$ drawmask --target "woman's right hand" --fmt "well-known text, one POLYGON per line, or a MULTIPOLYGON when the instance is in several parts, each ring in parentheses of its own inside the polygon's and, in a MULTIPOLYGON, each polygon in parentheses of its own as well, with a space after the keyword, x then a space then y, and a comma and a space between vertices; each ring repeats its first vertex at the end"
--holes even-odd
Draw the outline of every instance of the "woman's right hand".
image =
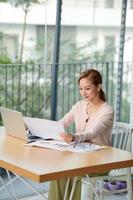
POLYGON ((65 132, 61 133, 60 132, 60 136, 66 143, 70 143, 74 141, 74 135, 73 135, 69 133, 63 133, 65 132))

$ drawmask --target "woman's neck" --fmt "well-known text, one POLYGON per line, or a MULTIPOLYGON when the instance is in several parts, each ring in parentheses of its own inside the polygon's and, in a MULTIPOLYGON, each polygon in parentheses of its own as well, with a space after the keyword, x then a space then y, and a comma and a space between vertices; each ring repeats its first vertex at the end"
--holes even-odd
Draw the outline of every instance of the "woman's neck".
POLYGON ((101 106, 104 102, 104 101, 100 99, 99 101, 92 102, 88 102, 87 107, 87 113, 92 113, 97 111, 101 106))

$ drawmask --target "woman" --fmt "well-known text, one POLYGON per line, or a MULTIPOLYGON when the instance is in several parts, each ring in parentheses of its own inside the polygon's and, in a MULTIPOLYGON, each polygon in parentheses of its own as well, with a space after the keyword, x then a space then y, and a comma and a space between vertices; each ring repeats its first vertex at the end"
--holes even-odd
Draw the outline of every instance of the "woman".
MULTIPOLYGON (((80 74, 78 82, 80 94, 83 98, 85 100, 82 100, 76 103, 72 108, 60 121, 63 124, 64 128, 68 127, 70 124, 74 122, 76 127, 77 132, 75 134, 65 133, 61 133, 61 136, 65 142, 70 143, 74 141, 75 142, 81 142, 85 141, 99 143, 97 144, 111 145, 111 133, 113 122, 113 120, 114 116, 112 107, 107 104, 105 97, 105 95, 102 89, 102 77, 100 73, 96 70, 94 69, 90 69, 80 74)), ((62 200, 63 198, 64 191, 65 189, 66 181, 67 180, 64 179, 57 181, 52 181, 50 185, 49 196, 48 200, 62 200)), ((80 200, 81 188, 81 180, 79 177, 79 181, 77 183, 76 188, 74 194, 73 200, 80 200)), ((71 183, 69 184, 69 188, 71 188, 71 185, 73 180, 71 178, 71 183)), ((69 196, 69 190, 68 192, 68 198, 69 196)))

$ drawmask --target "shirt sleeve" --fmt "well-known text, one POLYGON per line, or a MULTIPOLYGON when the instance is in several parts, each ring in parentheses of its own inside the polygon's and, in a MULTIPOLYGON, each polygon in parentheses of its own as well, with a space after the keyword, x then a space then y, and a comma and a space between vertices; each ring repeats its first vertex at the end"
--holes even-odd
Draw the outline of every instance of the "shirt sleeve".
POLYGON ((94 139, 99 135, 105 131, 107 129, 112 126, 114 118, 114 113, 112 108, 110 106, 106 111, 102 111, 104 112, 100 114, 95 121, 95 123, 93 125, 86 128, 85 129, 84 131, 80 133, 76 133, 74 137, 75 142, 90 141, 94 139))
POLYGON ((74 115, 76 108, 76 103, 67 114, 60 120, 58 121, 62 123, 64 128, 67 128, 70 124, 74 122, 74 115))

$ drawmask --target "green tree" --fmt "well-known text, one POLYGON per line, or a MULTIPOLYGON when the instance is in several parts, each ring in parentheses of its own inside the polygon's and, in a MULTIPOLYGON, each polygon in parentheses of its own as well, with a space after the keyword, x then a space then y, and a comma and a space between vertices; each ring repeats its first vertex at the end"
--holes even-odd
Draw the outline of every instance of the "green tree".
POLYGON ((20 51, 19 61, 22 62, 23 58, 23 56, 24 42, 26 30, 27 20, 27 16, 29 12, 34 4, 40 4, 44 1, 42 0, 7 0, 7 2, 12 3, 10 4, 16 7, 21 7, 23 9, 24 13, 24 21, 23 25, 22 38, 21 46, 20 51))

